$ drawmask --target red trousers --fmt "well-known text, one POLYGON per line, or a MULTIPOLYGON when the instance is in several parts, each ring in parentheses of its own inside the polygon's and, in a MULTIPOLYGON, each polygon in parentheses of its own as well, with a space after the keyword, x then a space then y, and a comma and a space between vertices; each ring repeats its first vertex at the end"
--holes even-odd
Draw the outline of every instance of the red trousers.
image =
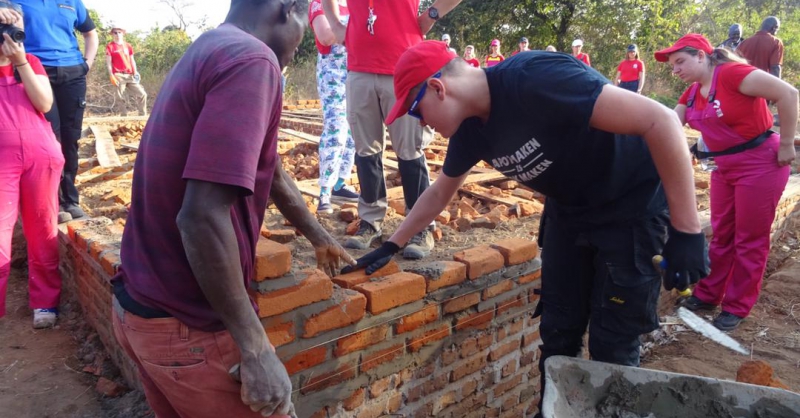
POLYGON ((249 417, 262 417, 259 413, 253 411, 243 403, 240 395, 241 385, 229 375, 229 369, 240 361, 240 351, 227 331, 212 333, 191 329, 174 318, 145 319, 125 311, 114 298, 113 323, 115 336, 128 355, 138 367, 140 377, 148 403, 158 418, 249 417))
POLYGON ((706 303, 721 304, 722 310, 741 317, 747 317, 758 298, 770 247, 770 231, 775 215, 775 210, 787 183, 790 172, 790 166, 778 167, 777 162, 779 135, 774 135, 759 147, 741 153, 715 158, 718 169, 712 173, 710 203, 713 237, 709 247, 711 272, 708 277, 700 281, 694 291, 695 296, 706 303))

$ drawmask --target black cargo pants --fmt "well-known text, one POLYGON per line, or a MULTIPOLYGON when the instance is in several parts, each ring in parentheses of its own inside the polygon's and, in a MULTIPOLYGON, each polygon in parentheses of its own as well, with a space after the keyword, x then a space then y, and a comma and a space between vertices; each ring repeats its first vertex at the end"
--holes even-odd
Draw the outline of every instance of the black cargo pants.
POLYGON ((84 63, 79 65, 59 67, 44 66, 53 90, 54 98, 52 108, 45 116, 51 124, 56 137, 60 143, 65 162, 59 189, 59 201, 62 208, 79 202, 79 196, 75 183, 78 166, 78 141, 81 137, 82 123, 86 104, 85 100, 87 87, 86 78, 89 69, 88 64, 84 63))
POLYGON ((667 236, 668 214, 662 213, 650 219, 581 230, 547 216, 543 229, 542 282, 541 297, 537 312, 541 312, 540 333, 543 342, 539 368, 541 372, 542 394, 544 390, 544 362, 552 355, 576 356, 580 354, 587 325, 589 330, 589 353, 593 360, 638 367, 640 356, 640 335, 655 330, 658 326, 657 304, 662 281, 651 261, 654 255, 661 254, 667 236))

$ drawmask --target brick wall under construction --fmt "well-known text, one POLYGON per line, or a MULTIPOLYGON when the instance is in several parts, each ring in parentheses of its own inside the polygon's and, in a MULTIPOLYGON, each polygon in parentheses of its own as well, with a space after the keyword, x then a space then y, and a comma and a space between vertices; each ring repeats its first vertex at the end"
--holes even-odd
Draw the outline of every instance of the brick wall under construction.
MULTIPOLYGON (((257 248, 255 280, 251 291, 260 308, 261 321, 291 377, 294 390, 293 398, 300 417, 352 416, 362 418, 396 414, 409 417, 470 417, 525 416, 535 412, 538 399, 538 320, 531 317, 538 298, 533 289, 540 287, 540 264, 537 245, 531 240, 514 238, 454 253, 450 259, 431 261, 403 271, 394 261, 369 277, 362 271, 331 278, 316 269, 300 270, 293 261, 290 246, 262 237, 257 248)), ((119 266, 120 226, 103 217, 85 221, 72 221, 60 234, 62 272, 65 284, 77 297, 89 322, 94 328, 131 386, 139 386, 134 369, 115 341, 111 327, 111 294, 109 281, 119 266)), ((799 211, 800 183, 793 177, 779 206, 773 230, 776 237, 799 211)))

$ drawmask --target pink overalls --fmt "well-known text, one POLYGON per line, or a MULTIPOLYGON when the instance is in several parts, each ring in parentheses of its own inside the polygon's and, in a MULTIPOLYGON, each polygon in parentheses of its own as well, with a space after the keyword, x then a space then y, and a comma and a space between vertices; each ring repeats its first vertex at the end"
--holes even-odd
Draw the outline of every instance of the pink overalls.
POLYGON ((59 256, 57 232, 58 186, 64 162, 60 147, 48 123, 42 114, 34 108, 25 91, 22 83, 18 83, 13 77, 0 77, 0 318, 6 314, 6 294, 10 268, 12 236, 15 223, 20 212, 28 250, 30 309, 58 307, 61 285, 61 278, 58 270, 59 256))
MULTIPOLYGON (((786 186, 791 168, 787 166, 780 167, 776 161, 780 140, 779 134, 773 134, 761 145, 739 153, 714 157, 718 168, 711 175, 711 187, 710 204, 713 236, 709 249, 711 272, 708 277, 700 281, 694 291, 695 296, 706 303, 721 304, 722 310, 743 318, 747 316, 756 302, 759 294, 770 247, 770 229, 774 220, 776 207, 786 186)), ((700 131, 710 151, 720 151, 749 141, 721 121, 721 110, 714 102, 719 65, 714 72, 709 92, 709 99, 705 109, 699 110, 687 102, 686 121, 691 127, 700 131)), ((696 83, 689 95, 689 100, 693 101, 698 88, 696 83)))

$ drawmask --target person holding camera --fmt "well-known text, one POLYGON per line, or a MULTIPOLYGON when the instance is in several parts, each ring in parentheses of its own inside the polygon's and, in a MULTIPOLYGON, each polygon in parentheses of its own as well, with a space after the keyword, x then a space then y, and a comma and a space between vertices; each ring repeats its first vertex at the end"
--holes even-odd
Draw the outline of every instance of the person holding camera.
POLYGON ((0 87, 0 185, 0 247, 0 319, 6 314, 5 298, 10 271, 10 256, 14 226, 20 213, 28 249, 29 271, 29 302, 33 312, 33 328, 46 328, 55 325, 61 288, 61 277, 58 269, 59 256, 56 219, 58 211, 57 191, 64 160, 57 141, 43 114, 51 108, 53 97, 46 73, 39 60, 27 52, 19 41, 24 38, 22 15, 10 3, 0 0, 0 87))
POLYGON ((60 0, 56 2, 44 2, 40 0, 14 0, 22 7, 25 26, 28 30, 25 45, 26 50, 40 60, 49 78, 54 98, 52 108, 45 115, 60 143, 65 162, 59 190, 60 211, 58 217, 59 223, 86 216, 79 204, 79 194, 75 184, 78 166, 78 141, 81 136, 83 116, 86 104, 86 77, 95 59, 99 42, 94 23, 81 0, 60 0), (85 43, 85 54, 81 53, 75 33, 76 30, 82 33, 85 43))
POLYGON ((134 52, 132 46, 124 40, 125 29, 114 27, 111 30, 113 41, 107 44, 106 49, 106 66, 108 70, 111 82, 117 89, 117 100, 115 103, 115 112, 124 116, 127 115, 125 96, 126 91, 133 95, 136 102, 139 116, 146 116, 147 95, 140 83, 140 76, 134 56, 134 52))

